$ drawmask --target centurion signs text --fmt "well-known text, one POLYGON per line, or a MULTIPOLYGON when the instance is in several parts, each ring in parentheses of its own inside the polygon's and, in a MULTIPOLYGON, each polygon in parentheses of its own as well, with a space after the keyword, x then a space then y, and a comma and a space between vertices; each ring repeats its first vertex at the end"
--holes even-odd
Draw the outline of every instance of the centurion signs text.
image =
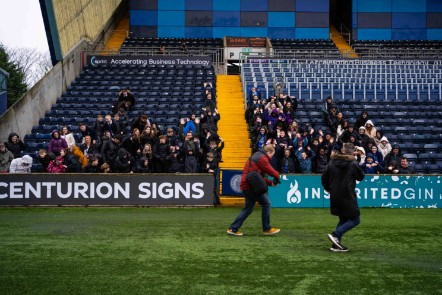
POLYGON ((159 205, 208 206, 213 205, 213 196, 214 180, 213 175, 208 174, 170 175, 112 175, 56 174, 28 174, 24 175, 12 174, 2 175, 0 182, 0 205, 138 205, 155 206, 159 205))

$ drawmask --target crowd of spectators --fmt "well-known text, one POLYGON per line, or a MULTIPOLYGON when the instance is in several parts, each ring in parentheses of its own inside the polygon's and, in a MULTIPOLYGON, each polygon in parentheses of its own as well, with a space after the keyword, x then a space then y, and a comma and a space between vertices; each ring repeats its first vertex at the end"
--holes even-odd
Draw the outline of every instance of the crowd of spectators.
POLYGON ((252 151, 256 151, 267 144, 272 144, 275 148, 275 155, 272 160, 272 166, 282 173, 299 173, 308 174, 313 173, 322 174, 331 157, 332 150, 339 151, 344 143, 351 142, 355 147, 354 156, 366 174, 410 174, 414 173, 413 167, 408 163, 408 159, 403 156, 399 145, 395 144, 391 145, 388 139, 381 130, 376 128, 367 111, 362 111, 358 118, 346 118, 340 110, 338 105, 331 96, 326 98, 320 110, 322 114, 322 123, 317 129, 317 124, 297 118, 298 99, 294 96, 289 96, 283 93, 284 85, 275 81, 274 85, 274 95, 263 99, 260 89, 253 87, 248 92, 245 116, 250 132, 252 151))
POLYGON ((30 173, 33 166, 35 172, 58 173, 198 173, 204 172, 213 173, 217 171, 219 163, 222 159, 223 140, 217 133, 217 123, 220 119, 220 115, 216 106, 215 91, 212 83, 204 82, 206 98, 202 109, 188 117, 184 117, 180 119, 178 126, 159 126, 144 113, 133 118, 130 113, 136 102, 135 96, 126 88, 121 91, 109 114, 105 115, 98 115, 96 120, 93 124, 79 123, 79 132, 75 137, 70 131, 68 126, 62 126, 58 129, 52 131, 50 140, 47 147, 38 151, 38 155, 28 154, 26 146, 16 133, 11 133, 6 143, 0 145, 0 173, 30 173))

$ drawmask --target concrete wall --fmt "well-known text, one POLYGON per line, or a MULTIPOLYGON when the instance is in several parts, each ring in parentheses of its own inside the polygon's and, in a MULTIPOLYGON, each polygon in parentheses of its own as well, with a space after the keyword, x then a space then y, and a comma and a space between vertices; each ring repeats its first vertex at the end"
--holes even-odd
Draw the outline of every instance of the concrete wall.
POLYGON ((33 126, 38 124, 39 119, 44 116, 46 111, 50 109, 51 107, 73 81, 79 75, 82 68, 82 54, 83 50, 88 50, 90 46, 85 40, 81 40, 76 47, 67 54, 64 60, 58 63, 37 83, 19 100, 0 117, 0 142, 6 141, 10 132, 17 132, 23 138, 25 134, 30 133, 33 126))
POLYGON ((97 40, 99 36, 105 29, 105 25, 112 17, 123 0, 108 0, 104 1, 100 0, 83 0, 79 1, 52 1, 58 30, 59 38, 62 53, 63 57, 80 39, 85 38, 91 40, 97 40))

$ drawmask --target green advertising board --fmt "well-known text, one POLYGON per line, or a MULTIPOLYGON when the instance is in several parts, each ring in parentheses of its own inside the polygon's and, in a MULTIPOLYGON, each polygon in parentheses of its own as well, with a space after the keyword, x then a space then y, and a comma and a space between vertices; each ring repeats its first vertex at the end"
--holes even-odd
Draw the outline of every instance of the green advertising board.
MULTIPOLYGON (((378 207, 401 208, 442 208, 442 176, 428 175, 413 176, 399 175, 366 175, 365 179, 361 182, 357 183, 356 189, 358 200, 359 207, 378 207)), ((272 207, 289 208, 314 208, 329 207, 330 203, 330 196, 322 187, 320 175, 282 175, 281 180, 281 184, 276 187, 269 187, 269 196, 272 203, 272 207)))

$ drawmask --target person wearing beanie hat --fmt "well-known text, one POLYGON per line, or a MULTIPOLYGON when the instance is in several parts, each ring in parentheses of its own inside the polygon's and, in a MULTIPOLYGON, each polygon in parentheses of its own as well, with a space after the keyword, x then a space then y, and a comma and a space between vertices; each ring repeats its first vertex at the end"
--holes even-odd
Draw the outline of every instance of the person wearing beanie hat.
POLYGON ((9 173, 31 173, 31 169, 33 161, 32 157, 28 155, 24 155, 23 157, 12 160, 11 163, 9 170, 9 173))
POLYGON ((374 162, 374 156, 372 153, 368 153, 366 157, 366 159, 365 163, 361 165, 361 167, 365 174, 379 174, 383 172, 382 166, 374 162))
POLYGON ((373 124, 372 120, 367 120, 364 126, 365 126, 365 133, 371 138, 375 138, 376 136, 376 131, 377 131, 373 124))
POLYGON ((342 238, 345 233, 357 226, 360 222, 360 212, 355 191, 356 185, 356 181, 362 181, 366 175, 355 160, 354 154, 355 146, 350 143, 344 143, 340 153, 332 153, 330 161, 321 177, 321 182, 325 191, 329 193, 330 197, 330 208, 331 214, 339 217, 339 221, 334 231, 327 236, 332 243, 330 250, 336 252, 345 252, 350 250, 342 244, 342 238))

